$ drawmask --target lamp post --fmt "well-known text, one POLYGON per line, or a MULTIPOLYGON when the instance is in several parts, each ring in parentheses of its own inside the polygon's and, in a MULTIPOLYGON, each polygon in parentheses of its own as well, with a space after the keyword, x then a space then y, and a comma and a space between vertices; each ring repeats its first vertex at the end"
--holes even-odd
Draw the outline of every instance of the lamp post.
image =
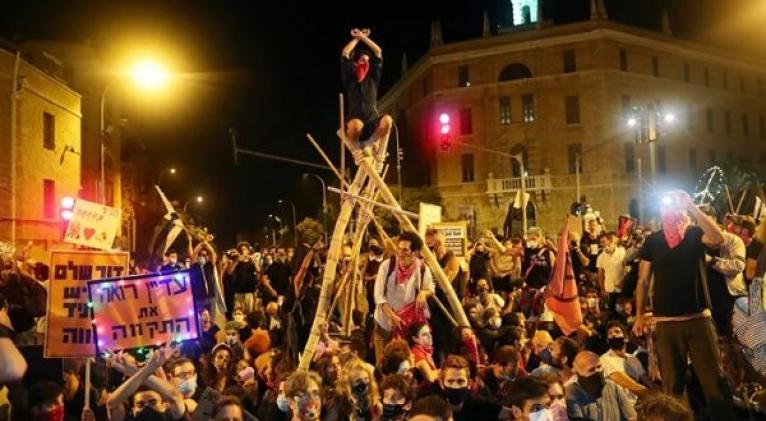
POLYGON ((288 200, 280 199, 276 202, 279 204, 283 204, 286 202, 290 204, 292 209, 292 216, 293 234, 293 238, 294 248, 297 248, 297 224, 296 209, 295 205, 292 201, 288 200))
POLYGON ((317 179, 321 184, 322 188, 322 212, 324 215, 327 211, 327 207, 326 194, 327 189, 326 187, 326 183, 322 177, 316 174, 312 173, 303 173, 303 177, 305 178, 309 177, 313 177, 317 179))
POLYGON ((522 213, 522 232, 524 236, 527 232, 527 228, 526 189, 526 170, 524 164, 523 153, 513 154, 512 158, 516 160, 519 164, 520 168, 520 205, 522 213))
MULTIPOLYGON (((279 217, 272 214, 268 215, 269 220, 270 220, 279 224, 279 228, 280 236, 281 238, 281 233, 283 229, 282 221, 279 217)), ((273 247, 274 246, 276 246, 276 239, 277 235, 276 234, 276 230, 274 226, 272 226, 273 247)))
MULTIPOLYGON (((160 66, 156 63, 148 61, 143 61, 136 64, 130 72, 137 84, 149 89, 155 89, 165 84, 169 74, 160 66)), ((99 198, 101 204, 106 204, 106 178, 105 163, 106 147, 105 140, 106 136, 105 117, 105 106, 108 94, 117 81, 113 81, 105 85, 100 97, 99 127, 100 159, 100 179, 99 198)))

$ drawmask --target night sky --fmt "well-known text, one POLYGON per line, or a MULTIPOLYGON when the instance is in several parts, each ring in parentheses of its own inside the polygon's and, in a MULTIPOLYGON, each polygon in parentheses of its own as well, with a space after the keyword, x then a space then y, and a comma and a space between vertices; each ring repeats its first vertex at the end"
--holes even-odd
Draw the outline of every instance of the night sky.
MULTIPOLYGON (((339 55, 352 27, 368 27, 384 52, 383 92, 399 78, 402 52, 406 52, 410 66, 428 49, 430 20, 441 18, 445 43, 479 37, 482 29, 482 10, 489 9, 493 26, 506 25, 510 10, 508 0, 437 1, 222 1, 26 1, 4 2, 0 16, 0 36, 17 41, 42 39, 81 42, 87 40, 109 60, 124 58, 124 51, 171 51, 172 70, 184 75, 173 89, 174 101, 126 97, 124 115, 148 147, 157 170, 174 164, 184 176, 163 181, 171 197, 183 201, 200 191, 208 200, 196 213, 224 242, 233 241, 235 233, 260 230, 268 214, 277 211, 287 218, 287 209, 277 207, 277 198, 295 199, 300 217, 317 212, 321 199, 318 182, 301 180, 302 167, 243 156, 235 168, 227 132, 230 127, 238 128, 241 147, 313 161, 320 161, 304 137, 311 131, 337 158, 336 138, 339 55)), ((763 57, 766 45, 766 2, 759 0, 606 1, 610 19, 650 29, 659 29, 661 6, 667 5, 675 35, 763 57)), ((545 18, 560 24, 589 18, 589 0, 548 0, 544 7, 545 18)), ((330 172, 319 173, 330 180, 330 172)))

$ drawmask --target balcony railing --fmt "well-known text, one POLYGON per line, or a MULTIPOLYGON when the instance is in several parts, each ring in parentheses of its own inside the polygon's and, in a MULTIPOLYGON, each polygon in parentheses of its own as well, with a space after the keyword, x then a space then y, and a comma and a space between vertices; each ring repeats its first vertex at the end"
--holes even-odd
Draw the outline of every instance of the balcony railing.
MULTIPOLYGON (((503 178, 493 178, 491 177, 487 179, 487 194, 491 195, 496 194, 500 194, 515 193, 516 191, 521 189, 521 177, 503 178)), ((550 190, 552 185, 550 172, 546 171, 546 173, 541 175, 530 175, 525 177, 525 188, 527 192, 545 191, 550 190)))

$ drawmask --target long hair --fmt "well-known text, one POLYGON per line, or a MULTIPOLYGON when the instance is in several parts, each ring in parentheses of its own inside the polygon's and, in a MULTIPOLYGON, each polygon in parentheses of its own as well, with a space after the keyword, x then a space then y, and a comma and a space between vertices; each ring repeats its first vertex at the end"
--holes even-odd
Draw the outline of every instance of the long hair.
POLYGON ((351 388, 350 376, 352 371, 363 371, 367 373, 370 381, 367 395, 370 408, 373 408, 379 405, 380 401, 378 386, 372 368, 369 364, 358 358, 353 358, 344 365, 338 379, 337 388, 337 395, 344 398, 351 403, 353 395, 351 388))

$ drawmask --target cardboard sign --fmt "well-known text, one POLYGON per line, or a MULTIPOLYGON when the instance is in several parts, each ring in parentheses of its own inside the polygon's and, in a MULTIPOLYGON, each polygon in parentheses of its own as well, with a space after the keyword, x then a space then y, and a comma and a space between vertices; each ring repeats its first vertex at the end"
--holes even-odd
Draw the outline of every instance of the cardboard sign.
POLYGON ((442 207, 436 205, 420 202, 419 210, 418 229, 420 236, 424 237, 427 229, 437 223, 442 222, 442 207))
POLYGON ((112 351, 196 339, 200 336, 190 278, 188 270, 164 274, 152 274, 88 282, 88 292, 93 311, 93 323, 96 334, 96 347, 98 352, 105 348, 112 351))
POLYGON ((81 199, 77 199, 74 206, 72 219, 70 221, 64 239, 65 242, 94 248, 102 250, 111 250, 118 229, 121 221, 121 211, 120 209, 86 201, 81 199))
POLYGON ((50 254, 50 283, 48 295, 47 321, 44 357, 49 358, 80 357, 96 355, 95 341, 92 335, 92 328, 88 300, 87 282, 96 279, 117 277, 126 275, 128 270, 129 256, 127 252, 114 252, 63 250, 52 250, 50 254))
POLYGON ((446 249, 453 252, 456 257, 465 257, 467 254, 467 221, 460 221, 458 222, 445 222, 432 225, 439 231, 444 243, 446 249))

